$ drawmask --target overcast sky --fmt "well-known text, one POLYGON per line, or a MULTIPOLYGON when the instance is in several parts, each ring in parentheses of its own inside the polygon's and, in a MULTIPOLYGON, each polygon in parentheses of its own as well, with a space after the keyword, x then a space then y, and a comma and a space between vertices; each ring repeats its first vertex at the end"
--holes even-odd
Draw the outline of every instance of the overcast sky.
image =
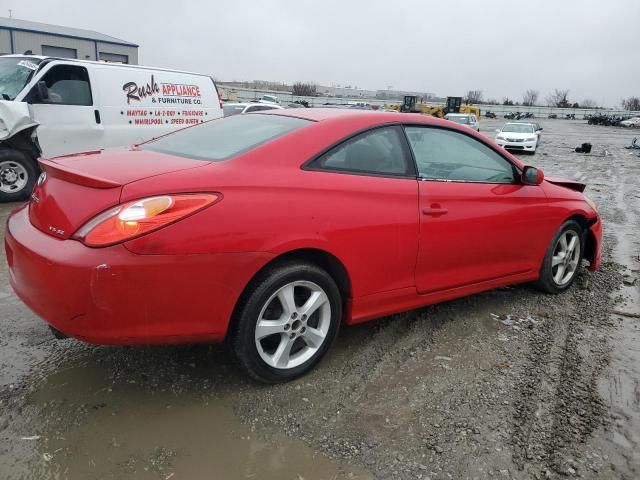
POLYGON ((166 0, 0 0, 0 16, 8 16, 9 7, 16 18, 94 30, 140 44, 140 64, 207 72, 222 80, 312 81, 322 85, 354 85, 366 89, 403 89, 433 92, 441 96, 460 95, 471 89, 482 89, 485 99, 509 97, 519 101, 527 88, 539 90, 543 99, 554 88, 569 89, 571 102, 589 98, 607 106, 617 105, 623 97, 640 94, 640 0, 449 0, 445 1, 409 0, 380 1, 376 0, 246 0, 242 1, 166 0))

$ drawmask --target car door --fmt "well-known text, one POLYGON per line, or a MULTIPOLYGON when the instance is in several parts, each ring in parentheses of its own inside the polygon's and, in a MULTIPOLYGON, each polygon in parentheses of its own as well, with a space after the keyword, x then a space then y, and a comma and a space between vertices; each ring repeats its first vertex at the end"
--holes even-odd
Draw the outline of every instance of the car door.
POLYGON ((547 199, 541 187, 521 184, 518 171, 512 163, 495 150, 474 137, 457 131, 432 127, 406 126, 405 131, 415 159, 419 178, 420 237, 416 273, 416 285, 420 294, 458 288, 499 278, 512 276, 539 269, 539 259, 532 252, 540 252, 540 246, 549 240, 545 234, 536 229, 536 223, 547 216, 547 199))
POLYGON ((47 85, 48 98, 41 98, 37 91, 37 84, 28 95, 27 100, 30 105, 32 118, 40 124, 37 130, 38 139, 45 156, 53 156, 99 149, 103 147, 104 131, 98 111, 94 104, 89 73, 85 67, 77 65, 53 65, 38 79, 47 85))
MULTIPOLYGON (((385 126, 362 132, 333 147, 303 168, 309 171, 304 180, 305 191, 309 196, 303 202, 318 231, 324 232, 336 256, 344 261, 352 281, 354 298, 402 289, 413 289, 415 281, 415 264, 417 255, 419 222, 417 213, 418 201, 418 188, 414 166, 401 126, 385 126)), ((389 300, 385 296, 369 306, 374 310, 384 307, 389 300)))

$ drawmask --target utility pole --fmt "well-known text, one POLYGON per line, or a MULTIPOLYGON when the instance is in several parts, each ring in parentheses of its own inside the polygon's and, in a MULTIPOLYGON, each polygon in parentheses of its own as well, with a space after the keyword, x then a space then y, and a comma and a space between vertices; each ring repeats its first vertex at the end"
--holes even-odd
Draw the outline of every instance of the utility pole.
POLYGON ((9 11, 9 18, 12 18, 12 9, 7 10, 9 11))

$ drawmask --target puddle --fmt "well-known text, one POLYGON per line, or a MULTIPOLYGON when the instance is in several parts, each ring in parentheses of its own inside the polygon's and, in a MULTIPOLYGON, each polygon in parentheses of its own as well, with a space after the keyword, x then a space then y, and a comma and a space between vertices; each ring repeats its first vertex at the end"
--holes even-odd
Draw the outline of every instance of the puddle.
POLYGON ((8 461, 3 468, 3 478, 102 479, 266 479, 363 479, 371 477, 362 471, 347 465, 341 466, 298 442, 279 435, 266 440, 234 417, 232 397, 198 389, 180 395, 155 388, 145 387, 122 378, 113 384, 104 365, 92 365, 59 371, 48 377, 39 389, 31 396, 28 408, 40 413, 32 420, 38 427, 37 431, 24 433, 24 437, 18 439, 17 457, 31 457, 29 462, 16 458, 14 468, 8 461))

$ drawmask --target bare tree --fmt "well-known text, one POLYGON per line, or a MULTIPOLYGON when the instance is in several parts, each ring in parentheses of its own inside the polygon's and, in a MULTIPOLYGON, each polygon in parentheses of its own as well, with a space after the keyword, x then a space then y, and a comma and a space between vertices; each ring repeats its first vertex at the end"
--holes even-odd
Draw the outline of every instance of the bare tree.
POLYGON ((581 102, 580 103, 580 107, 583 108, 598 108, 598 106, 596 102, 594 100, 590 99, 585 99, 581 102))
POLYGON ((497 105, 499 104, 498 100, 494 98, 490 98, 484 103, 491 105, 497 105))
POLYGON ((537 101, 539 96, 539 92, 537 90, 529 89, 523 94, 523 98, 522 105, 527 106, 533 106, 535 105, 537 101))
POLYGON ((481 90, 471 90, 469 91, 468 91, 466 96, 463 100, 468 104, 477 104, 482 103, 483 94, 481 90))
POLYGON ((554 89, 554 92, 550 93, 546 99, 549 106, 552 106, 564 108, 570 107, 571 105, 568 100, 569 89, 565 90, 554 89))
POLYGON ((640 98, 632 96, 626 99, 623 99, 621 103, 624 109, 631 111, 640 111, 640 98))
POLYGON ((300 82, 295 82, 292 87, 292 91, 293 95, 298 96, 316 96, 316 86, 315 84, 300 82))
POLYGON ((508 97, 504 97, 503 100, 502 104, 505 105, 514 105, 514 104, 513 100, 509 99, 508 97))

